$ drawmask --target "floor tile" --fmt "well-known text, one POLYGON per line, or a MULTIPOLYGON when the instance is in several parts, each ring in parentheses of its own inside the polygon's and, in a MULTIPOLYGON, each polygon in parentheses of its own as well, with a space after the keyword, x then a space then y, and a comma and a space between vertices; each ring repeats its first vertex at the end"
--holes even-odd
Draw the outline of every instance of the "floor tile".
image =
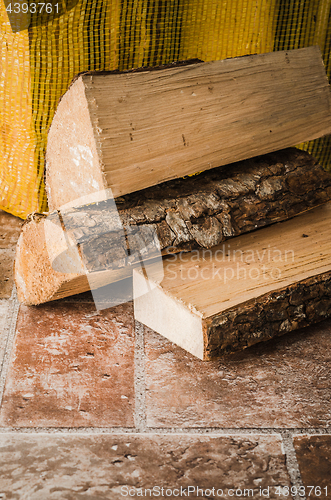
POLYGON ((263 427, 294 428, 325 427, 331 425, 331 402, 330 398, 331 384, 331 320, 313 326, 252 347, 240 353, 212 362, 203 362, 148 329, 146 335, 146 347, 147 421, 149 426, 154 427, 174 426, 181 427, 203 427, 207 426, 231 428, 246 427, 263 427))
POLYGON ((7 325, 8 317, 10 306, 10 301, 8 300, 0 300, 0 339, 7 325))
POLYGON ((77 500, 82 499, 106 500, 151 496, 143 490, 157 486, 161 498, 177 498, 181 487, 188 493, 187 487, 196 488, 190 490, 190 498, 201 498, 203 493, 215 487, 214 494, 205 493, 204 498, 234 498, 233 490, 237 491, 235 498, 247 498, 249 489, 253 490, 253 498, 261 498, 258 492, 269 488, 269 499, 284 499, 289 497, 275 494, 277 485, 290 486, 279 436, 232 436, 222 437, 193 435, 189 436, 171 435, 99 435, 89 436, 66 434, 61 436, 43 435, 0 435, 0 471, 2 491, 6 499, 50 500, 55 499, 77 500), (238 494, 240 489, 247 492, 245 496, 238 494))
POLYGON ((331 435, 301 435, 299 436, 294 436, 294 445, 303 483, 306 489, 306 497, 310 500, 324 500, 331 497, 331 435))
POLYGON ((108 426, 132 426, 134 422, 134 340, 132 303, 126 304, 97 313, 93 303, 67 303, 62 300, 36 307, 21 306, 18 319, 17 332, 0 415, 0 425, 19 427, 49 426, 53 427, 108 426))
POLYGON ((23 222, 23 220, 10 214, 0 210, 0 248, 11 248, 15 246, 17 242, 21 229, 23 222))
POLYGON ((11 249, 0 249, 0 299, 6 298, 10 297, 12 292, 14 281, 14 274, 13 276, 14 271, 15 249, 13 248, 11 249))
POLYGON ((2 361, 5 350, 6 337, 7 329, 10 318, 9 318, 11 307, 11 302, 8 300, 0 300, 0 367, 2 362, 2 361))

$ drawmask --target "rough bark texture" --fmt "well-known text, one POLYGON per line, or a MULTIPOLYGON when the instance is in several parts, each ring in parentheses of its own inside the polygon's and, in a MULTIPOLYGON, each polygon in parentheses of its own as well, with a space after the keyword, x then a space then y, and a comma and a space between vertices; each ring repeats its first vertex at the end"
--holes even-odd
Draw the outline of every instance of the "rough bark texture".
POLYGON ((99 271, 113 267, 122 267, 137 260, 137 250, 143 251, 148 244, 152 245, 155 237, 163 254, 182 251, 188 251, 199 247, 210 248, 227 239, 276 222, 285 220, 331 199, 331 175, 322 169, 315 159, 307 153, 293 148, 236 163, 231 166, 217 168, 192 177, 172 181, 115 199, 116 207, 113 200, 105 201, 77 208, 69 209, 61 214, 65 229, 74 242, 78 244, 85 265, 89 272, 99 271))
POLYGON ((256 343, 273 338, 331 317, 331 271, 293 284, 283 289, 272 292, 253 300, 248 303, 237 306, 211 319, 205 327, 206 353, 206 359, 211 359, 246 348, 256 343))
POLYGON ((189 178, 177 180, 122 197, 53 213, 47 216, 47 225, 45 215, 34 214, 24 226, 18 243, 15 270, 15 278, 19 299, 26 304, 36 304, 86 291, 90 286, 81 263, 78 270, 62 266, 64 262, 71 262, 73 255, 79 256, 91 278, 100 276, 99 287, 131 276, 133 267, 139 265, 140 259, 149 260, 156 255, 190 250, 201 247, 210 248, 232 237, 287 219, 327 201, 331 198, 331 176, 307 153, 292 148, 234 164, 230 167, 214 169, 189 178), (58 249, 58 255, 50 259, 44 232, 50 220, 63 228, 59 231, 52 227, 47 234, 48 247, 58 249), (67 240, 64 245, 58 241, 62 233, 67 240))

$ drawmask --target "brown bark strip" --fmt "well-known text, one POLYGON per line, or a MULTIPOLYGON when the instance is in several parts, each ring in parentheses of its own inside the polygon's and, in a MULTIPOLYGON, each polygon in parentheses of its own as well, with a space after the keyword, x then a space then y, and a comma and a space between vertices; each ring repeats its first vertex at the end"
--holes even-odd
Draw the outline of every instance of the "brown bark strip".
POLYGON ((245 348, 256 343, 321 320, 331 316, 331 264, 330 241, 331 203, 327 203, 294 218, 235 238, 210 250, 193 251, 164 259, 163 271, 153 264, 145 265, 146 277, 139 268, 133 271, 134 304, 135 318, 202 360, 210 359, 245 348))
POLYGON ((205 354, 208 360, 246 348, 259 342, 283 335, 299 328, 305 327, 331 317, 331 271, 324 273, 293 284, 280 290, 274 291, 244 304, 235 307, 211 319, 209 324, 205 326, 206 349, 205 354))
POLYGON ((220 167, 189 178, 175 180, 113 200, 101 202, 50 214, 46 221, 59 225, 59 233, 50 232, 52 248, 58 249, 58 259, 50 261, 46 246, 45 233, 46 217, 34 213, 25 224, 18 244, 15 271, 17 291, 20 301, 27 304, 36 304, 80 293, 89 290, 89 281, 81 271, 83 262, 90 276, 96 277, 100 286, 131 276, 133 268, 141 256, 148 259, 155 238, 154 248, 158 246, 164 255, 199 248, 210 248, 230 238, 289 218, 323 203, 331 198, 331 175, 323 170, 316 160, 307 153, 292 148, 234 164, 225 168, 220 167), (61 239, 63 234, 72 241, 72 246, 67 250, 61 239))
MULTIPOLYGON (((230 238, 292 217, 331 199, 331 175, 322 169, 315 159, 307 153, 293 148, 236 163, 231 166, 217 168, 189 178, 172 181, 115 199, 120 220, 124 227, 130 227, 131 235, 131 254, 143 249, 146 242, 150 241, 154 229, 163 254, 202 247, 211 248, 230 238)), ((89 272, 101 271, 108 268, 121 258, 123 266, 134 260, 133 256, 126 257, 126 243, 121 232, 108 229, 114 226, 114 200, 68 210, 62 214, 66 230, 70 236, 79 246, 83 260, 89 272)))

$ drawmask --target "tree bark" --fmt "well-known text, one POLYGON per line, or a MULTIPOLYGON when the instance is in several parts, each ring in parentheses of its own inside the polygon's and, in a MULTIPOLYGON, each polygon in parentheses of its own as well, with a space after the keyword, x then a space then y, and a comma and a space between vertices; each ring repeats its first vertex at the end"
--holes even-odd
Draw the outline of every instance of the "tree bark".
POLYGON ((231 238, 292 217, 323 203, 331 199, 331 176, 308 153, 292 148, 208 171, 188 178, 175 180, 112 200, 108 200, 52 213, 47 216, 34 215, 24 226, 18 245, 16 264, 16 281, 19 299, 26 304, 36 304, 89 290, 90 284, 86 276, 96 278, 96 287, 131 276, 133 267, 139 263, 141 257, 146 260, 154 256, 153 250, 160 251, 164 255, 200 248, 211 248, 231 238), (46 238, 52 254, 50 258, 46 238))
MULTIPOLYGON (((154 231, 163 254, 191 250, 195 248, 211 248, 230 238, 292 217, 309 209, 331 200, 331 174, 323 170, 314 158, 307 153, 293 148, 278 152, 236 163, 229 167, 221 167, 189 178, 172 181, 116 199, 116 206, 121 225, 131 229, 132 233, 141 236, 140 244, 132 238, 133 247, 132 252, 144 249, 144 243, 150 239, 154 231)), ((116 216, 113 199, 73 209, 69 209, 62 213, 65 230, 79 247, 89 273, 108 269, 120 255, 126 260, 127 243, 119 231, 111 231, 116 216)))
POLYGON ((283 335, 294 330, 308 326, 331 317, 331 270, 291 285, 282 289, 267 294, 246 304, 231 309, 221 316, 213 318, 206 326, 205 330, 206 340, 205 359, 210 360, 225 354, 232 353, 246 348, 259 342, 283 335))
POLYGON ((324 319, 331 316, 331 265, 330 242, 331 203, 327 203, 294 218, 232 239, 210 250, 203 249, 172 256, 165 260, 162 272, 155 264, 148 264, 142 274, 141 270, 133 270, 134 305, 135 318, 141 322, 201 359, 206 360, 243 349, 257 343, 324 319))

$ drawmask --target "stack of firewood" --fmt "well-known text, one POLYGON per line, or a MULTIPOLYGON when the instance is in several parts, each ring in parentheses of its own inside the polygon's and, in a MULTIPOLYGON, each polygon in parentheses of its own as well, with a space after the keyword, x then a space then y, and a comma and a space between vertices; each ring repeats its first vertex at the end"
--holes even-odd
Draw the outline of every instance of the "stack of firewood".
POLYGON ((132 278, 135 315, 137 319, 202 359, 208 359, 237 350, 331 316, 331 259, 329 230, 331 219, 331 176, 308 153, 289 147, 300 142, 311 140, 331 132, 330 91, 318 47, 245 57, 209 63, 182 64, 159 69, 118 73, 91 73, 78 76, 61 100, 49 132, 46 160, 46 180, 50 214, 32 214, 24 226, 18 245, 15 273, 19 300, 30 306, 132 278))

